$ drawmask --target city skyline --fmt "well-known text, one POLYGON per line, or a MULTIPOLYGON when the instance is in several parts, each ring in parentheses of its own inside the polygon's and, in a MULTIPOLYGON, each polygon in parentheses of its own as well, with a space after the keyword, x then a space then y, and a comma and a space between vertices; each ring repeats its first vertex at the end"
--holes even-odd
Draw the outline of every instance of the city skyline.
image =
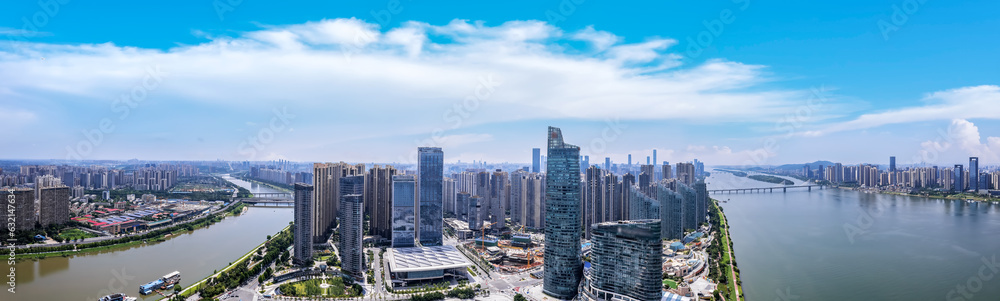
MULTIPOLYGON (((319 16, 271 17, 258 5, 241 6, 216 18, 212 6, 180 5, 206 17, 180 28, 176 22, 166 22, 141 38, 118 30, 97 37, 80 31, 113 21, 81 22, 69 5, 42 26, 26 26, 20 17, 42 12, 36 4, 12 4, 0 23, 0 79, 0 127, 9 129, 0 133, 0 152, 10 159, 270 160, 321 161, 334 157, 350 161, 409 162, 417 146, 449 148, 448 162, 481 160, 523 162, 545 142, 533 137, 537 129, 552 124, 581 135, 581 155, 624 161, 627 154, 639 154, 638 162, 658 149, 657 160, 675 162, 696 158, 718 164, 741 164, 749 160, 767 165, 824 160, 859 163, 889 153, 898 155, 899 164, 957 162, 968 156, 980 157, 983 165, 998 164, 1000 97, 997 74, 985 71, 999 59, 993 56, 953 55, 950 44, 969 44, 969 38, 919 28, 944 28, 948 21, 971 25, 979 43, 998 33, 982 29, 993 20, 978 14, 957 18, 941 10, 922 10, 886 39, 877 24, 892 17, 894 3, 855 3, 866 15, 836 9, 811 22, 738 3, 690 7, 690 16, 654 18, 659 30, 619 23, 593 14, 614 9, 607 4, 585 3, 572 15, 552 19, 546 12, 559 10, 558 5, 525 4, 538 10, 475 12, 445 18, 425 5, 407 4, 397 15, 358 3, 319 16), (842 26, 844 32, 819 39, 794 36, 785 38, 790 47, 777 47, 759 28, 774 28, 842 26), (864 46, 873 56, 856 55, 847 69, 830 67, 846 63, 829 52, 847 51, 864 46), (946 42, 919 45, 922 56, 903 55, 896 50, 930 39, 946 42), (948 68, 930 67, 934 72, 915 72, 928 59, 947 64, 948 68), (718 29, 718 45, 691 42, 718 29), (715 22, 725 10, 739 16, 727 23, 715 22), (879 58, 889 53, 898 59, 890 62, 879 58), (844 44, 825 50, 833 40, 844 44), (339 135, 315 138, 334 131, 339 135)), ((830 4, 795 4, 783 9, 814 12, 830 4)), ((143 14, 133 12, 116 21, 137 23, 143 14)), ((137 4, 138 11, 165 9, 151 4, 137 4)), ((948 3, 949 9, 970 10, 967 5, 948 3)), ((94 8, 88 4, 73 4, 78 9, 94 8)))

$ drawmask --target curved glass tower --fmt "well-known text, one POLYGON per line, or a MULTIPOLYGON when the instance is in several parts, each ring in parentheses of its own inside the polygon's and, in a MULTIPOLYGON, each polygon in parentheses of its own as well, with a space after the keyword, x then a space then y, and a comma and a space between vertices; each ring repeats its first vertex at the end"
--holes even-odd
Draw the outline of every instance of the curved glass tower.
POLYGON ((543 291, 548 295, 560 299, 573 299, 577 294, 582 273, 581 248, 581 233, 580 204, 581 200, 579 147, 564 143, 560 128, 548 127, 548 141, 546 179, 544 273, 543 291))

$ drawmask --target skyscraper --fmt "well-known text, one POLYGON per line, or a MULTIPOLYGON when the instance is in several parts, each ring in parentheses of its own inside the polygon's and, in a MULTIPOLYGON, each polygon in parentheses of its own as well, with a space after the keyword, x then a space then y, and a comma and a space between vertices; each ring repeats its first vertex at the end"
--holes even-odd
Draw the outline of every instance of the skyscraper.
POLYGON ((692 185, 696 176, 695 173, 695 165, 691 163, 677 163, 677 178, 683 183, 687 185, 692 185))
MULTIPOLYGON (((679 239, 683 238, 684 230, 684 223, 686 204, 682 195, 676 192, 666 185, 657 185, 657 199, 660 203, 660 218, 662 223, 661 230, 662 239, 679 239)), ((681 186, 685 184, 675 181, 671 183, 674 187, 681 186)))
POLYGON ((961 192, 965 191, 965 184, 962 180, 966 177, 963 169, 963 165, 957 163, 954 167, 954 173, 953 177, 954 181, 954 185, 953 190, 957 192, 961 192))
POLYGON ((533 148, 532 151, 532 168, 531 172, 536 173, 540 172, 540 148, 533 148))
POLYGON ((545 237, 543 291, 550 296, 562 299, 571 299, 576 296, 582 270, 581 251, 580 191, 579 154, 580 148, 574 145, 564 143, 560 128, 548 127, 546 187, 545 237))
POLYGON ((662 167, 662 179, 669 179, 673 178, 672 169, 671 165, 666 161, 664 161, 662 167))
POLYGON ((588 285, 585 289, 586 293, 596 300, 634 300, 651 301, 660 300, 662 294, 662 245, 660 237, 660 220, 639 220, 630 221, 607 222, 594 225, 592 237, 593 247, 591 252, 592 264, 588 285), (622 298, 615 295, 627 296, 629 298, 622 298))
POLYGON ((896 158, 895 156, 891 156, 890 158, 889 171, 891 172, 895 172, 896 170, 896 158))
POLYGON ((299 265, 305 265, 312 257, 312 247, 313 237, 312 233, 313 227, 313 212, 312 207, 313 203, 313 186, 308 184, 300 183, 294 183, 294 223, 293 236, 294 250, 293 261, 299 265))
POLYGON ((341 270, 351 275, 358 276, 362 274, 364 265, 363 256, 363 206, 364 176, 349 176, 340 179, 340 186, 341 190, 339 214, 340 224, 339 228, 340 238, 338 249, 342 261, 341 270))
POLYGON ((483 206, 484 201, 482 197, 478 196, 470 196, 468 204, 468 225, 470 230, 479 230, 483 228, 483 224, 487 210, 483 206))
POLYGON ((413 175, 397 175, 393 176, 392 221, 392 232, 391 239, 393 248, 412 247, 415 245, 415 222, 416 216, 415 211, 416 189, 415 179, 413 175))
POLYGON ((979 157, 970 157, 969 162, 969 189, 977 193, 981 187, 979 186, 980 182, 979 163, 979 157))
POLYGON ((442 246, 443 239, 442 235, 443 229, 443 150, 438 147, 419 147, 418 152, 417 180, 418 188, 418 229, 417 238, 422 246, 442 246))
POLYGON ((364 187, 364 215, 368 217, 371 235, 377 235, 385 239, 391 238, 392 182, 392 178, 396 173, 396 169, 391 166, 382 167, 378 165, 374 165, 365 176, 364 187))

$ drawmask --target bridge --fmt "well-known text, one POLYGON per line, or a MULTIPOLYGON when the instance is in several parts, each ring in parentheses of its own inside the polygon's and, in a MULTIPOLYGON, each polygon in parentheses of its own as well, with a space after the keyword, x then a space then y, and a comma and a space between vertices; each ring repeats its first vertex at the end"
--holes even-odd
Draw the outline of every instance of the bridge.
POLYGON ((240 201, 251 206, 272 207, 289 207, 294 206, 294 200, 291 193, 254 193, 253 197, 237 199, 240 201))
POLYGON ((787 192, 788 189, 803 188, 807 188, 808 191, 811 191, 813 187, 818 187, 818 189, 822 189, 825 187, 821 185, 789 185, 791 186, 775 187, 749 188, 720 189, 712 190, 707 190, 711 194, 718 194, 727 193, 731 194, 736 193, 772 193, 776 190, 780 190, 780 192, 787 192))

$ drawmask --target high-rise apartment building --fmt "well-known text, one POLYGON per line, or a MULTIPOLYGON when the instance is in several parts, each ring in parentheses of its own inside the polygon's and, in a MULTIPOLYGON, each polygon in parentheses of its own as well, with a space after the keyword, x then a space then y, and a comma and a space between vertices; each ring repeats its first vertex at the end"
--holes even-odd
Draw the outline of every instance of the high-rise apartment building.
POLYGON ((545 216, 545 237, 543 290, 546 295, 561 299, 572 299, 576 297, 582 273, 580 208, 581 196, 579 157, 580 147, 565 143, 560 128, 548 127, 548 133, 546 181, 545 216))
POLYGON ((313 203, 313 186, 302 183, 294 183, 294 217, 293 240, 293 261, 299 265, 305 265, 312 257, 312 248, 313 236, 312 234, 314 217, 312 207, 313 203))
POLYGON ((70 211, 69 213, 70 187, 62 186, 59 182, 56 186, 44 187, 39 190, 39 212, 38 221, 42 227, 55 224, 64 224, 69 222, 70 211))
POLYGON ((474 231, 482 229, 484 225, 485 216, 487 211, 484 207, 484 199, 479 196, 470 196, 468 203, 468 225, 469 229, 474 231))
POLYGON ((342 162, 338 163, 314 163, 313 194, 314 194, 312 207, 313 237, 313 243, 325 243, 329 238, 335 225, 340 202, 340 178, 349 176, 362 175, 365 169, 363 164, 352 165, 342 162))
POLYGON ((361 276, 364 267, 363 254, 363 231, 364 227, 363 210, 363 196, 365 185, 365 176, 358 175, 340 178, 340 186, 341 190, 339 212, 339 230, 340 238, 338 248, 341 259, 341 268, 343 272, 355 276, 361 276))
MULTIPOLYGON (((7 191, 2 191, 4 196, 4 203, 8 206, 4 206, 4 212, 8 213, 2 216, 9 216, 14 218, 13 227, 17 230, 29 230, 34 229, 35 223, 35 193, 32 189, 22 188, 13 188, 13 204, 8 200, 7 191), (10 207, 14 210, 10 212, 10 207)), ((12 222, 6 219, 6 224, 12 222)))
POLYGON ((391 166, 380 167, 378 164, 369 169, 365 176, 364 185, 364 215, 368 218, 370 234, 379 236, 384 239, 390 239, 392 228, 391 220, 392 216, 392 178, 396 173, 396 169, 391 166))
POLYGON ((443 242, 443 150, 438 147, 419 147, 418 152, 417 176, 418 212, 417 226, 418 225, 417 239, 422 246, 440 246, 443 242))
POLYGON ((662 245, 660 237, 660 220, 639 220, 630 221, 607 222, 594 225, 592 237, 593 247, 591 252, 592 266, 585 291, 590 298, 597 300, 628 300, 657 301, 662 297, 662 245))

